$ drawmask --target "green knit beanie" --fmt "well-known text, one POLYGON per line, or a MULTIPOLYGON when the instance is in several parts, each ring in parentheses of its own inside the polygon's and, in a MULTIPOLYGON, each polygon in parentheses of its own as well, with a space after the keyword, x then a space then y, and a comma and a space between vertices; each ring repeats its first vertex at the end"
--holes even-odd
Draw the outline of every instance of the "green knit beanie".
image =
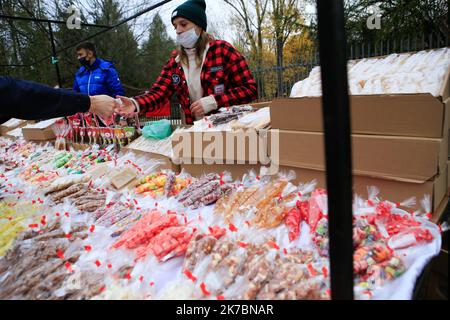
POLYGON ((183 17, 194 23, 206 31, 207 27, 206 8, 206 4, 204 0, 189 0, 179 6, 173 11, 171 21, 178 17, 183 17))

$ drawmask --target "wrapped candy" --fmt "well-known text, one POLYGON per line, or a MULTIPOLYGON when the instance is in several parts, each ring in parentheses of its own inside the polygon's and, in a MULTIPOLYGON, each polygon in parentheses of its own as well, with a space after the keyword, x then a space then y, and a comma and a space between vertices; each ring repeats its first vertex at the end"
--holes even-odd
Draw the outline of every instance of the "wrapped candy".
POLYGON ((136 253, 136 260, 141 259, 147 255, 152 254, 161 260, 171 257, 180 255, 184 253, 192 236, 192 232, 185 226, 180 223, 175 213, 163 214, 157 210, 153 210, 145 215, 138 223, 122 234, 120 238, 113 244, 113 248, 117 248, 124 247, 128 249, 134 249, 136 253))

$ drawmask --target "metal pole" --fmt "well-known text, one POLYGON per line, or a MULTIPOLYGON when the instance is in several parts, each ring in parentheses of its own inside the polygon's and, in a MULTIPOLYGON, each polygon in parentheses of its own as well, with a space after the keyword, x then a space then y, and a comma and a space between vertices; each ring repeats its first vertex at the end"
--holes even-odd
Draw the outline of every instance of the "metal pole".
POLYGON ((56 51, 54 40, 53 32, 52 27, 50 22, 48 22, 49 31, 52 48, 52 64, 56 65, 55 66, 55 67, 57 78, 59 88, 62 88, 62 84, 60 74, 58 63, 58 61, 56 51))
MULTIPOLYGON (((47 19, 43 19, 31 17, 25 17, 15 16, 0 14, 0 19, 16 20, 27 21, 49 23, 61 24, 66 25, 66 21, 55 20, 47 19)), ((111 26, 101 25, 95 24, 81 23, 80 26, 91 27, 103 28, 107 29, 111 28, 111 26)))
POLYGON ((328 204, 331 292, 332 299, 345 300, 353 300, 353 275, 352 206, 352 169, 349 103, 347 73, 346 40, 344 25, 344 13, 343 0, 317 0, 319 42, 323 98, 323 114, 325 134, 326 176, 328 195, 328 204))

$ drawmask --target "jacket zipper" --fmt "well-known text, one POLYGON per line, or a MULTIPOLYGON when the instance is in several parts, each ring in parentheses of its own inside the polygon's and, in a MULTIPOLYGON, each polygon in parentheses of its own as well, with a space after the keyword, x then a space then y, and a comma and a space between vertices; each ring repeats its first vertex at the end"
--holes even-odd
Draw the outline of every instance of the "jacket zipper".
POLYGON ((87 93, 89 96, 90 92, 90 83, 92 72, 91 70, 90 73, 88 81, 88 91, 87 93))

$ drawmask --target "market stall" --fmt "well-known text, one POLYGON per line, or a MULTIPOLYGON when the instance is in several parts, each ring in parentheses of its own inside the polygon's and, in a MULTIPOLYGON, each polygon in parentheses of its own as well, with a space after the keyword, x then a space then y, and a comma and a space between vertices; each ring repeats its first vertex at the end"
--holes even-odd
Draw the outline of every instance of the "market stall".
MULTIPOLYGON (((158 170, 161 161, 132 151, 116 151, 114 147, 99 148, 98 144, 83 150, 58 150, 51 143, 41 144, 2 137, 0 141, 2 158, 1 168, 0 299, 301 299, 330 299, 327 227, 328 221, 327 190, 316 187, 315 181, 296 183, 293 171, 270 176, 251 170, 237 179, 223 171, 193 177, 185 171, 158 170)), ((354 254, 355 294, 357 299, 411 299, 415 279, 429 260, 439 252, 441 241, 439 227, 430 221, 431 198, 418 199, 421 208, 413 211, 409 208, 416 203, 411 199, 401 203, 380 199, 376 188, 371 188, 369 194, 356 197, 354 201, 354 254)))

